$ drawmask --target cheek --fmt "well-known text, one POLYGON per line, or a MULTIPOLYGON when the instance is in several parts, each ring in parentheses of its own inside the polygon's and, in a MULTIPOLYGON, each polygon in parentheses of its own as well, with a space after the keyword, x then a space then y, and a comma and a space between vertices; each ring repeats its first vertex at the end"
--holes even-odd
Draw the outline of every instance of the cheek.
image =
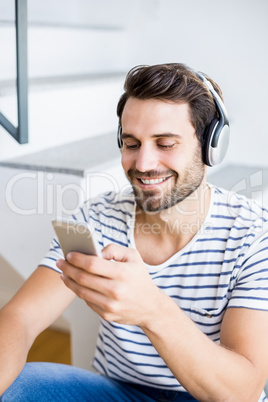
POLYGON ((121 163, 124 170, 126 172, 132 167, 133 163, 133 158, 129 155, 128 155, 123 151, 122 150, 121 157, 121 163))
POLYGON ((163 165, 170 169, 174 171, 180 171, 184 167, 186 160, 185 161, 185 156, 184 154, 176 153, 168 153, 170 154, 166 155, 165 156, 162 160, 163 165))
POLYGON ((165 166, 181 175, 184 171, 190 167, 194 167, 198 165, 200 165, 199 159, 202 160, 201 154, 193 145, 192 148, 185 149, 185 148, 179 152, 171 153, 163 158, 162 161, 165 166))
POLYGON ((202 160, 202 152, 200 144, 198 140, 196 139, 195 139, 190 143, 189 143, 182 156, 182 158, 185 166, 186 165, 193 165, 193 166, 200 163, 202 160))

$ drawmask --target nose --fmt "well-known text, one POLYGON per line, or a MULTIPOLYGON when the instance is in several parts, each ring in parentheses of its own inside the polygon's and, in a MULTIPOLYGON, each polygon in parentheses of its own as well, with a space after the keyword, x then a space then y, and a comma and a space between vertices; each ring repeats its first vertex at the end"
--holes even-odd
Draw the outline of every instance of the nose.
POLYGON ((140 172, 144 172, 152 170, 157 168, 158 162, 158 161, 156 153, 148 145, 142 144, 139 149, 137 153, 136 164, 136 169, 140 171, 140 172))

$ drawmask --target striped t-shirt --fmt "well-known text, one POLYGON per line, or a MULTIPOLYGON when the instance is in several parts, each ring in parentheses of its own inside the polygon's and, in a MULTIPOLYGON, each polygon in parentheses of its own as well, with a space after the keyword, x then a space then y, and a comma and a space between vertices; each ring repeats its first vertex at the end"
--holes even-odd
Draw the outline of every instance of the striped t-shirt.
MULTIPOLYGON (((153 281, 161 290, 172 298, 178 305, 212 341, 219 342, 221 325, 224 313, 227 308, 243 307, 253 309, 268 310, 268 211, 255 202, 244 197, 210 185, 212 191, 209 211, 205 220, 198 232, 186 246, 162 264, 155 266, 146 265, 153 281)), ((100 372, 110 377, 129 382, 165 389, 183 391, 182 387, 175 378, 141 329, 136 326, 119 324, 101 319, 101 322, 93 366, 100 372)), ((86 202, 74 218, 79 221, 87 221, 94 227, 100 246, 104 247, 111 243, 118 244, 135 249, 134 235, 135 213, 136 206, 133 193, 123 194, 110 192, 99 196, 86 202)), ((58 270, 55 264, 62 255, 58 242, 54 238, 49 252, 40 264, 58 270)), ((264 396, 259 400, 266 400, 264 396)))

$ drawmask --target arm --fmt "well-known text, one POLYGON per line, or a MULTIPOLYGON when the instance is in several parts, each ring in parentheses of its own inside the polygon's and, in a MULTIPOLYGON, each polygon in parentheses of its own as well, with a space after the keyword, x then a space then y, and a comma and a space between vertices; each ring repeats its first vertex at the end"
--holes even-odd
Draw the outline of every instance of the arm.
POLYGON ((201 332, 177 305, 174 301, 159 290, 152 282, 137 252, 120 246, 110 245, 102 251, 105 260, 76 253, 72 253, 68 258, 69 263, 61 259, 59 266, 64 272, 63 280, 77 295, 85 300, 89 306, 105 319, 127 324, 139 325, 143 330, 167 365, 181 384, 195 397, 199 400, 210 401, 257 401, 263 389, 268 373, 268 351, 267 344, 268 322, 268 312, 237 308, 229 309, 226 313, 222 324, 221 337, 221 345, 217 345, 201 332), (106 261, 110 259, 115 261, 106 261))
POLYGON ((168 301, 159 305, 160 310, 155 317, 142 328, 174 375, 189 392, 200 401, 236 401, 247 402, 257 401, 265 385, 268 373, 268 351, 267 344, 268 322, 268 312, 247 309, 237 308, 227 310, 223 321, 221 333, 221 345, 216 344, 203 334, 187 316, 175 305, 168 301), (168 309, 169 315, 165 314, 168 309))
POLYGON ((68 306, 75 297, 74 293, 65 287, 60 279, 59 273, 45 267, 38 267, 18 292, 11 300, 0 312, 0 396, 9 387, 16 378, 22 369, 26 361, 28 352, 37 335, 54 322, 68 306))

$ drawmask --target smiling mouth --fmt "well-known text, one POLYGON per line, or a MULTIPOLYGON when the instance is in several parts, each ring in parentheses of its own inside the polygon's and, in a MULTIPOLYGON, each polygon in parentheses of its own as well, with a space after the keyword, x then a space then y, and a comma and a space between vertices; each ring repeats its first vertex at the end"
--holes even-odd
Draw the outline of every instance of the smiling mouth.
POLYGON ((168 177, 156 179, 144 179, 138 178, 139 181, 143 184, 148 185, 159 184, 163 182, 168 180, 171 176, 168 176, 168 177))

